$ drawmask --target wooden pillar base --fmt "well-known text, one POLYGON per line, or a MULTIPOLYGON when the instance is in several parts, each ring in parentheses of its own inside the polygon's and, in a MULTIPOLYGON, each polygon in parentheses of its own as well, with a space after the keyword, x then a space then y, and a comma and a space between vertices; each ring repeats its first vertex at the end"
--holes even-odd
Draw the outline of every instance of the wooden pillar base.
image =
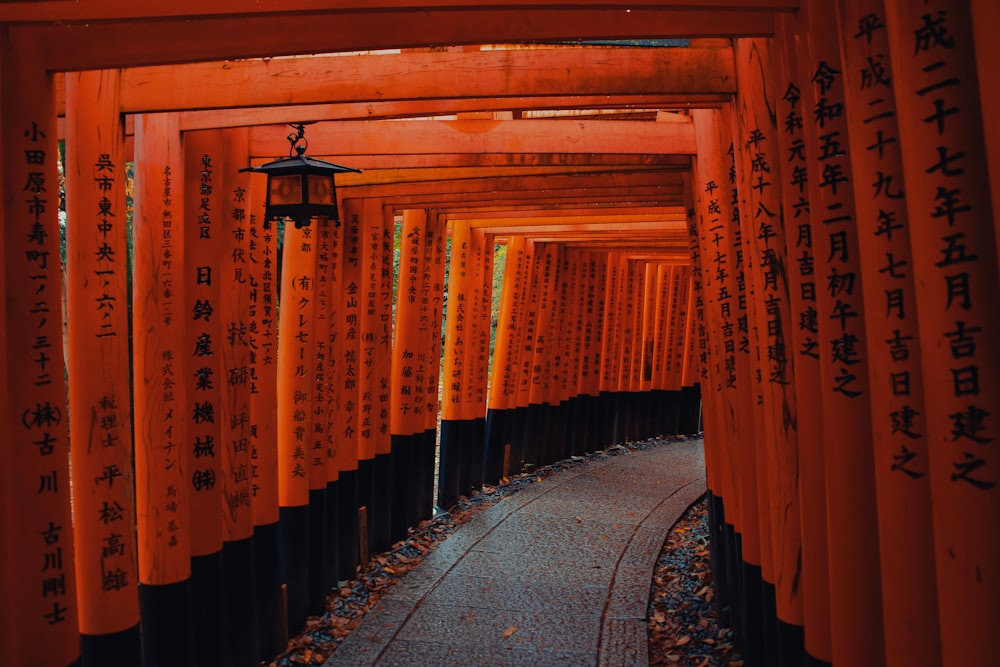
POLYGON ((281 616, 281 586, 278 542, 279 522, 255 526, 253 543, 254 553, 254 587, 256 600, 257 634, 257 658, 262 661, 271 659, 283 648, 287 640, 283 633, 283 622, 281 616))
POLYGON ((224 637, 223 620, 226 611, 224 603, 224 590, 225 570, 223 566, 223 556, 221 550, 215 553, 191 557, 192 606, 194 613, 194 625, 195 653, 198 659, 192 664, 230 664, 226 642, 222 638, 224 637))
POLYGON ((484 431, 484 446, 483 481, 490 484, 498 484, 503 474, 503 462, 505 446, 507 442, 504 438, 504 432, 508 414, 508 409, 488 409, 484 431))
POLYGON ((309 493, 308 514, 308 568, 307 607, 309 614, 314 615, 322 614, 325 610, 325 598, 328 590, 326 586, 328 579, 326 568, 328 563, 327 554, 329 547, 327 540, 326 528, 328 521, 326 514, 326 487, 319 489, 311 489, 309 493))
POLYGON ((326 515, 325 519, 326 549, 326 565, 325 570, 326 582, 324 587, 328 590, 337 587, 339 574, 339 542, 342 538, 339 521, 339 480, 326 484, 326 515))
POLYGON ((224 564, 224 633, 223 638, 226 645, 226 650, 234 667, 251 667, 257 663, 257 622, 256 609, 254 553, 254 537, 224 543, 221 560, 224 564))
POLYGON ((197 665, 193 619, 193 595, 191 579, 186 579, 176 583, 163 585, 141 585, 139 589, 142 624, 141 642, 144 667, 173 667, 177 665, 197 665))
POLYGON ((338 555, 339 580, 352 580, 356 575, 359 558, 359 546, 356 538, 358 531, 358 470, 341 471, 338 482, 338 510, 337 521, 339 528, 338 555))
POLYGON ((392 483, 393 453, 376 454, 373 464, 373 484, 369 518, 369 526, 370 542, 373 553, 381 553, 387 551, 391 547, 392 541, 391 535, 392 503, 396 488, 392 483))
POLYGON ((84 667, 131 667, 140 663, 141 647, 140 627, 138 624, 130 628, 116 633, 100 635, 93 635, 81 634, 81 656, 78 664, 84 667))
POLYGON ((289 633, 297 635, 305 623, 308 612, 309 561, 309 506, 279 507, 279 568, 282 583, 287 587, 287 625, 289 633))

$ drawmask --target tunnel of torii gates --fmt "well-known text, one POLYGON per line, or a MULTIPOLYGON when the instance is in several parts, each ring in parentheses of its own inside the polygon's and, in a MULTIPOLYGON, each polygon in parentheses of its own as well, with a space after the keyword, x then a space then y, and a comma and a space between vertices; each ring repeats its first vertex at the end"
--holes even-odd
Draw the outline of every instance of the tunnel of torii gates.
POLYGON ((1000 398, 996 186, 1000 171, 998 70, 1000 4, 989 0, 758 0, 597 2, 314 0, 127 2, 4 2, 0 7, 3 353, 0 548, 0 638, 5 665, 250 665, 275 654, 324 604, 324 593, 441 506, 507 474, 627 440, 704 429, 716 598, 723 621, 736 627, 748 665, 985 665, 994 663, 1000 614, 1000 398), (307 121, 308 154, 364 170, 339 176, 340 219, 317 219, 305 228, 264 224, 263 177, 239 170, 284 155, 292 121, 307 121), (65 141, 65 262, 60 259, 60 142, 65 141), (501 294, 493 294, 494 255, 506 246, 501 294), (440 440, 439 492, 433 498, 435 441, 440 440), (491 312, 499 311, 491 355, 491 312))

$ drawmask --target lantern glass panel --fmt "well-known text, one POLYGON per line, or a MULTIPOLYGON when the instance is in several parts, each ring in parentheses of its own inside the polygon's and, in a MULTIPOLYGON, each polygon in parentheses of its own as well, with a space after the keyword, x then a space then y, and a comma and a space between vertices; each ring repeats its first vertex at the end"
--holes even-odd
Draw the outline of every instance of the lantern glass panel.
POLYGON ((275 176, 269 177, 269 204, 274 205, 278 205, 297 204, 302 203, 302 176, 297 175, 275 176))
POLYGON ((308 176, 309 200, 309 204, 321 204, 330 205, 334 204, 334 180, 332 175, 318 175, 312 174, 308 176))

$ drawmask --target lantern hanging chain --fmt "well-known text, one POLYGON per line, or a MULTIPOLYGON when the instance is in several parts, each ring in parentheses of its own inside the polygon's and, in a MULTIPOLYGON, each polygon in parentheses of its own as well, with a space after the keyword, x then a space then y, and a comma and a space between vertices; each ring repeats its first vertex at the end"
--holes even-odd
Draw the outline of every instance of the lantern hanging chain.
POLYGON ((304 154, 308 146, 308 141, 305 137, 305 126, 313 123, 316 121, 303 121, 295 123, 289 123, 289 126, 297 131, 288 135, 287 138, 290 144, 289 154, 291 157, 300 156, 304 154))

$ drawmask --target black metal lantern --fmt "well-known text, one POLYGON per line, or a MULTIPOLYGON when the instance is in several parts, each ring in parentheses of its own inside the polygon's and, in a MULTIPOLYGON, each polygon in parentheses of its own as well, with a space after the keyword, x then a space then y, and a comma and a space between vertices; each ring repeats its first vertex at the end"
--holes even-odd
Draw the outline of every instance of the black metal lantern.
POLYGON ((268 177, 265 207, 265 227, 269 226, 270 221, 286 217, 293 220, 296 228, 309 226, 312 218, 326 218, 340 224, 338 211, 334 177, 336 173, 350 172, 361 173, 360 170, 308 157, 304 154, 309 142, 305 138, 305 123, 292 123, 295 133, 288 135, 290 146, 289 157, 277 160, 255 167, 249 167, 239 170, 263 173, 268 177))

